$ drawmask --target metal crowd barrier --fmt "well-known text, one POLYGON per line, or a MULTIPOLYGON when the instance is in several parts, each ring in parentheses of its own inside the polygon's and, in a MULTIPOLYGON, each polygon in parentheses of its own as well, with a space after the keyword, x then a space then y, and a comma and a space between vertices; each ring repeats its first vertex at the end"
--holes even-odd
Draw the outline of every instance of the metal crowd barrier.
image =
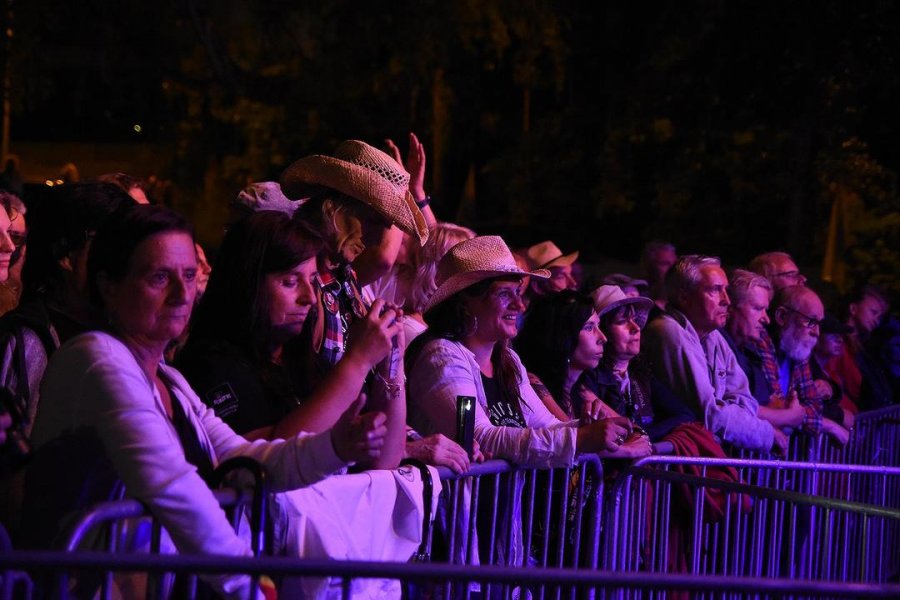
MULTIPOLYGON (((71 553, 86 549, 112 555, 141 548, 158 558, 163 548, 164 529, 143 503, 132 499, 120 499, 96 504, 81 512, 62 533, 56 546, 62 551, 71 553), (149 544, 142 544, 141 539, 149 539, 149 544)), ((234 486, 211 491, 224 510, 236 531, 246 515, 249 526, 251 550, 258 556, 267 548, 268 531, 266 477, 265 469, 256 461, 247 457, 236 457, 219 465, 214 474, 213 485, 222 485, 227 482, 234 486), (235 479, 241 474, 247 474, 251 480, 235 479)), ((95 577, 79 573, 76 578, 87 582, 77 593, 85 593, 85 588, 99 587, 98 598, 105 599, 114 597, 116 587, 111 570, 103 573, 94 573, 95 577)), ((72 585, 69 572, 60 571, 55 581, 46 587, 54 587, 52 594, 60 598, 67 598, 72 585)), ((144 584, 147 598, 161 597, 168 584, 164 573, 161 577, 149 577, 144 584)), ((180 587, 175 593, 179 595, 190 595, 198 589, 197 578, 193 576, 175 583, 180 587)), ((120 495, 124 493, 124 488, 120 486, 116 493, 120 495)))
POLYGON ((610 487, 607 510, 603 568, 610 570, 656 573, 685 573, 697 576, 799 577, 816 580, 882 583, 896 578, 900 569, 900 508, 887 502, 867 503, 794 491, 796 481, 808 481, 822 475, 843 476, 851 489, 857 477, 869 475, 894 482, 900 480, 900 468, 742 459, 711 459, 655 456, 644 458, 625 470, 610 487), (715 470, 732 468, 739 478, 722 481, 715 470))
MULTIPOLYGON (((447 469, 439 469, 444 490, 431 551, 432 561, 460 565, 502 565, 518 567, 582 567, 595 569, 599 562, 598 552, 603 489, 603 470, 597 456, 585 456, 574 467, 548 470, 520 469, 500 459, 474 465, 469 472, 458 476, 447 469)), ((471 592, 480 591, 484 597, 507 597, 515 591, 506 587, 481 590, 468 584, 461 589, 449 584, 436 594, 445 597, 468 597, 471 592)))
MULTIPOLYGON (((183 555, 118 555, 87 553, 37 552, 0 553, 0 570, 19 569, 53 575, 61 571, 129 571, 155 574, 174 573, 182 575, 236 573, 257 577, 261 575, 299 577, 330 576, 343 578, 343 598, 350 598, 351 580, 358 578, 394 578, 407 583, 450 582, 460 587, 473 583, 508 588, 523 586, 534 589, 550 582, 573 590, 572 597, 630 594, 635 597, 661 597, 670 593, 701 595, 736 595, 743 598, 900 598, 900 584, 866 584, 799 579, 720 576, 697 577, 680 574, 654 574, 537 567, 526 569, 520 567, 470 566, 441 564, 332 561, 315 561, 278 557, 239 557, 183 555)), ((195 595, 180 596, 189 600, 195 595)), ((413 599, 424 597, 414 594, 413 599)))
POLYGON ((856 416, 850 442, 845 450, 839 452, 835 449, 823 455, 821 460, 829 462, 841 462, 849 464, 864 464, 900 467, 900 404, 881 409, 859 413, 856 416))

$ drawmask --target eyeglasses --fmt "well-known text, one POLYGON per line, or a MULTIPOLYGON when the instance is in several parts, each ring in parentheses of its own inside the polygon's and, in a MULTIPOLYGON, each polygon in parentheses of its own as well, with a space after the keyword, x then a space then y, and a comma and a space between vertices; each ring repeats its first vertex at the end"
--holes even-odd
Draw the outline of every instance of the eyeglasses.
POLYGON ((789 271, 780 272, 774 274, 774 277, 782 277, 793 280, 806 279, 798 270, 791 270, 789 271))
POLYGON ((800 316, 800 324, 809 329, 820 327, 822 323, 822 320, 811 317, 789 306, 784 305, 782 307, 800 316))

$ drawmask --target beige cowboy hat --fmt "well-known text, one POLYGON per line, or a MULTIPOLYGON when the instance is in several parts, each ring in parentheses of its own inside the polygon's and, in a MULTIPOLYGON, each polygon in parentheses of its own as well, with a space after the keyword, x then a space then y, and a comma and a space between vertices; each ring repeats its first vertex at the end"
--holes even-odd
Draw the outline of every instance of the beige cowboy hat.
POLYGON ((410 176, 395 160, 385 153, 361 141, 348 140, 341 143, 335 151, 334 156, 314 155, 301 158, 288 167, 282 174, 280 180, 282 191, 288 198, 297 199, 310 197, 320 192, 322 187, 330 188, 360 201, 371 207, 386 219, 406 233, 417 238, 422 246, 428 238, 428 227, 408 188, 410 176))
POLYGON ((594 308, 598 315, 602 317, 605 314, 623 306, 633 304, 636 312, 635 321, 641 328, 645 325, 650 311, 654 304, 653 300, 649 298, 640 296, 627 296, 618 285, 604 285, 597 288, 590 293, 594 304, 594 308))
POLYGON ((437 288, 425 305, 423 312, 427 312, 459 292, 482 280, 506 275, 511 276, 534 276, 547 279, 551 274, 545 268, 528 272, 519 268, 509 249, 500 236, 479 236, 461 242, 452 247, 439 262, 435 279, 437 288))
POLYGON ((565 266, 573 264, 577 259, 579 255, 578 251, 565 255, 562 252, 553 242, 548 240, 528 248, 525 255, 532 269, 542 268, 546 269, 552 266, 565 266))

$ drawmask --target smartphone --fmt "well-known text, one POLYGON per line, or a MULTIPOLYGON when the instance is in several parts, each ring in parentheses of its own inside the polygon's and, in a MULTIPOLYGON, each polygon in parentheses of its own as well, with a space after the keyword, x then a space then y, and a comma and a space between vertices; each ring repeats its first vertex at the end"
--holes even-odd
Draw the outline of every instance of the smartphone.
POLYGON ((473 459, 474 439, 475 404, 476 398, 472 396, 457 396, 457 401, 456 442, 464 449, 471 460, 473 459))

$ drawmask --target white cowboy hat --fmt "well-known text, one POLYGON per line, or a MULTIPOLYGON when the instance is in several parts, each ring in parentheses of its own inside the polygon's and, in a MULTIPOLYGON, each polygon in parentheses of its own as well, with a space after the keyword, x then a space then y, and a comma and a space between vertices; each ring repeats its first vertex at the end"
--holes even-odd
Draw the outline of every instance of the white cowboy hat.
POLYGON ((578 251, 565 255, 562 252, 553 242, 548 240, 530 247, 526 251, 525 256, 531 269, 543 268, 549 268, 552 266, 565 266, 573 264, 577 259, 579 255, 578 251))
POLYGON ((534 276, 547 279, 551 274, 545 268, 528 272, 519 268, 505 242, 498 236, 480 236, 461 242, 452 247, 439 262, 435 279, 437 288, 426 303, 423 312, 427 312, 459 292, 482 280, 503 276, 534 276))
POLYGON ((626 305, 633 304, 637 314, 635 320, 642 328, 646 322, 648 315, 654 304, 653 300, 649 298, 640 296, 634 297, 627 297, 619 286, 611 285, 605 285, 597 288, 590 293, 594 303, 594 308, 598 315, 601 316, 618 308, 626 305))
POLYGON ((314 155, 299 159, 286 169, 280 179, 282 190, 287 197, 294 199, 310 197, 321 191, 321 187, 330 188, 360 201, 371 207, 392 224, 414 237, 423 245, 428 237, 428 227, 408 188, 410 176, 395 160, 385 153, 361 141, 348 140, 341 143, 335 151, 334 156, 314 155))

